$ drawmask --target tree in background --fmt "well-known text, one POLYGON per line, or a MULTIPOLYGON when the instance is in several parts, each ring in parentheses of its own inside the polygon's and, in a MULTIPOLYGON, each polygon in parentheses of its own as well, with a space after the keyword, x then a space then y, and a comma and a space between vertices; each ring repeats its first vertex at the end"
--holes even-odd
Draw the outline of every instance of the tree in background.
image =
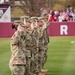
MULTIPOLYGON (((13 17, 15 17, 14 14, 17 14, 18 18, 20 15, 18 16, 18 14, 21 14, 24 15, 25 14, 25 15, 29 15, 29 16, 39 16, 40 15, 40 10, 41 8, 45 8, 45 9, 54 9, 54 10, 63 9, 63 10, 66 10, 66 9, 68 5, 71 5, 72 7, 75 8, 75 0, 17 0, 18 1, 20 2, 20 6, 15 7, 17 8, 18 7, 17 12, 16 11, 14 11, 15 13, 13 13, 13 17), (18 12, 19 7, 22 11, 19 10, 20 12, 18 12), (19 13, 17 14, 17 13, 19 13), (23 14, 22 14, 23 13, 23 14)), ((12 1, 16 1, 16 0, 12 0, 12 1)), ((16 10, 14 6, 14 9, 16 10)))
POLYGON ((74 9, 75 7, 75 0, 54 0, 54 4, 53 9, 57 9, 62 8, 60 9, 66 10, 67 6, 69 5, 73 7, 74 9))
POLYGON ((43 8, 47 6, 47 0, 19 0, 21 4, 20 8, 21 8, 26 15, 33 16, 39 16, 40 12, 39 14, 41 8, 43 8))
POLYGON ((71 5, 74 9, 75 7, 75 0, 66 0, 68 1, 68 5, 71 5))

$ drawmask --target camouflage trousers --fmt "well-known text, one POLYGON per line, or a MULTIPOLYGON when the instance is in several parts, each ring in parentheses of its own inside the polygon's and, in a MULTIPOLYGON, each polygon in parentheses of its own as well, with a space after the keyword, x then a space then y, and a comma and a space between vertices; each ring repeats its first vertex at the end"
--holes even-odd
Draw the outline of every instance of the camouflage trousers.
POLYGON ((32 67, 35 74, 39 73, 41 70, 43 66, 43 62, 45 62, 43 60, 44 56, 43 55, 43 51, 40 51, 35 54, 33 54, 33 56, 32 67))
MULTIPOLYGON (((46 62, 47 58, 47 52, 48 48, 47 45, 43 45, 45 46, 39 47, 38 52, 37 52, 34 54, 33 52, 32 57, 33 58, 32 65, 32 69, 34 72, 35 73, 39 73, 43 67, 46 62)), ((35 49, 35 51, 36 51, 36 50, 35 49)))
POLYGON ((35 73, 39 73, 41 69, 40 70, 39 63, 39 54, 37 52, 34 57, 35 63, 35 73))
POLYGON ((36 47, 31 48, 33 49, 31 55, 31 67, 32 69, 31 70, 34 74, 40 71, 38 67, 38 52, 37 54, 36 50, 37 52, 36 47))
POLYGON ((32 66, 30 66, 31 62, 31 60, 28 56, 26 59, 26 65, 18 64, 20 65, 14 64, 16 65, 9 65, 12 75, 33 75, 32 68, 32 66))
POLYGON ((31 62, 32 64, 31 57, 31 53, 30 48, 27 48, 26 55, 25 59, 26 57, 26 64, 25 68, 26 72, 25 75, 33 75, 32 67, 31 62))
POLYGON ((45 46, 39 48, 39 61, 38 59, 39 63, 39 68, 42 69, 47 60, 47 52, 48 48, 47 45, 43 45, 45 46))
POLYGON ((25 75, 25 65, 18 65, 14 64, 16 65, 11 65, 9 66, 11 71, 12 75, 25 75))
POLYGON ((48 44, 46 44, 45 46, 44 44, 43 51, 43 57, 44 55, 43 62, 43 67, 44 65, 45 64, 47 60, 47 56, 48 44))
POLYGON ((31 65, 31 58, 28 58, 27 56, 26 61, 26 68, 25 66, 26 71, 25 75, 33 75, 33 73, 32 69, 33 69, 31 65))

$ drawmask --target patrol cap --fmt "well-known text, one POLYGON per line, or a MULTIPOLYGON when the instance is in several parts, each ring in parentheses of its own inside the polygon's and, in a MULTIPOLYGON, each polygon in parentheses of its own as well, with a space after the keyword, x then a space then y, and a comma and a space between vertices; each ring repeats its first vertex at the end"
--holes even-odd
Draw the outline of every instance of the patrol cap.
POLYGON ((41 17, 38 17, 38 20, 43 20, 45 18, 41 17))
POLYGON ((19 25, 21 21, 19 20, 15 20, 13 24, 13 25, 18 26, 19 25))
POLYGON ((31 23, 32 21, 30 18, 26 20, 26 21, 31 23))
POLYGON ((28 19, 31 17, 27 16, 23 16, 19 17, 25 19, 23 18, 28 19))
POLYGON ((38 21, 43 21, 44 18, 42 17, 38 17, 38 21))
POLYGON ((25 27, 26 25, 22 22, 20 22, 20 26, 25 27))
POLYGON ((32 17, 29 19, 34 20, 38 20, 38 17, 32 17))
POLYGON ((38 20, 38 17, 31 17, 30 20, 32 22, 38 20))
POLYGON ((17 25, 26 26, 23 22, 19 20, 15 20, 14 23, 14 25, 19 26, 17 25))
POLYGON ((15 20, 14 23, 20 23, 22 21, 18 20, 15 20))
POLYGON ((48 16, 48 13, 43 13, 42 12, 41 17, 48 16))

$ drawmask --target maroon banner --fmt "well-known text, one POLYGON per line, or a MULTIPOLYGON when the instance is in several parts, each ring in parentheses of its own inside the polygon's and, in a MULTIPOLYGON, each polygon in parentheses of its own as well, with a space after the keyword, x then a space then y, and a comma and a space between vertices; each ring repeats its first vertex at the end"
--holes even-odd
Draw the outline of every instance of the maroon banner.
MULTIPOLYGON (((49 36, 75 36, 75 22, 51 22, 49 26, 49 30, 48 28, 49 32, 49 36)), ((12 36, 15 30, 14 31, 11 27, 12 23, 0 23, 0 38, 8 38, 12 36)))
POLYGON ((49 36, 75 36, 75 22, 52 22, 51 24, 50 22, 49 31, 49 36))
POLYGON ((11 23, 0 23, 0 38, 8 38, 12 36, 14 32, 14 31, 11 26, 13 24, 11 23))

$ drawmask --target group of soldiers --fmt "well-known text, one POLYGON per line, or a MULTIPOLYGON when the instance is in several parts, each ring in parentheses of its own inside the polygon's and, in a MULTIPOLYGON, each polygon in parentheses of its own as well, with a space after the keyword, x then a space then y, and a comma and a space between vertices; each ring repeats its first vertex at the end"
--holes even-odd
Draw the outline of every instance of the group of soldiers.
POLYGON ((11 38, 10 44, 11 48, 11 56, 9 64, 10 69, 12 73, 12 75, 45 75, 45 71, 46 72, 48 71, 43 69, 45 63, 47 59, 47 54, 49 39, 48 34, 49 18, 48 14, 46 13, 44 13, 40 16, 42 17, 32 17, 26 16, 20 17, 20 20, 18 21, 14 21, 13 25, 12 23, 12 28, 17 30, 15 32, 11 38))

